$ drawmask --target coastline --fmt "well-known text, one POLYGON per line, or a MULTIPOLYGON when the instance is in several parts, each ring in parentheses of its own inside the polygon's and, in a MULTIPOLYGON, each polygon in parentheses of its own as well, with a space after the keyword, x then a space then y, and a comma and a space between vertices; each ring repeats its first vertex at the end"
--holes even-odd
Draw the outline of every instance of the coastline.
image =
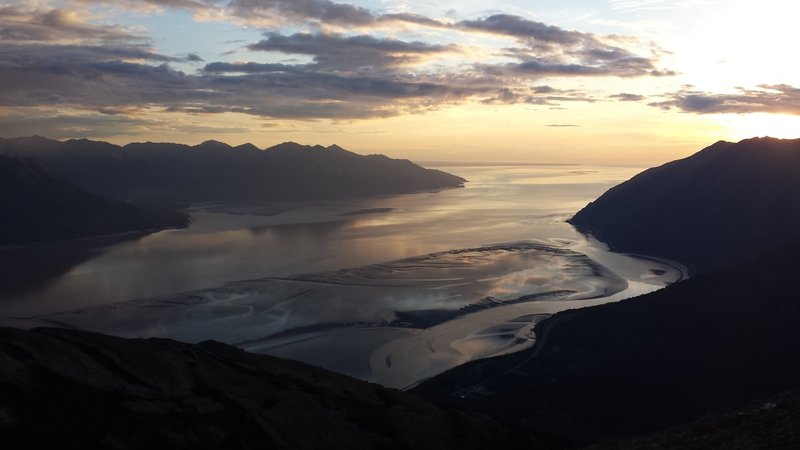
POLYGON ((675 263, 611 253, 600 243, 587 240, 546 244, 535 242, 511 243, 442 252, 359 268, 281 278, 271 278, 229 283, 222 287, 157 298, 131 301, 17 320, 4 325, 31 327, 46 325, 89 330, 128 337, 167 337, 190 343, 212 339, 236 345, 245 350, 295 359, 390 387, 406 388, 466 362, 525 350, 535 345, 534 326, 559 311, 598 305, 651 292, 685 277, 685 272, 675 263))

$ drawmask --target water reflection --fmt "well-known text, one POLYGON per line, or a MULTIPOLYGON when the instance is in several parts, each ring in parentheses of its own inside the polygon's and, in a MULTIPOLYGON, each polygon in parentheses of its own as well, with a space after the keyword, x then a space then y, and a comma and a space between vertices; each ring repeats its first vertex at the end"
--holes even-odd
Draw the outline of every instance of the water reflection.
POLYGON ((118 236, 62 242, 44 245, 33 245, 25 247, 11 247, 0 250, 0 299, 9 296, 28 296, 49 288, 62 276, 77 266, 101 255, 117 244, 125 242, 134 242, 142 238, 142 234, 127 234, 118 236))
POLYGON ((446 251, 356 268, 287 277, 235 282, 220 287, 171 296, 112 304, 35 317, 16 323, 23 326, 52 325, 72 327, 132 337, 166 337, 192 342, 212 339, 236 345, 249 350, 297 359, 389 386, 403 387, 472 359, 518 350, 533 344, 532 326, 548 314, 566 309, 589 306, 651 291, 680 278, 681 271, 667 263, 612 254, 585 241, 569 243, 565 241, 558 246, 536 242, 521 242, 446 251), (598 261, 602 261, 626 275, 625 279, 598 261), (593 254, 594 259, 572 249, 579 248, 593 254))
POLYGON ((478 246, 486 243, 532 239, 581 239, 573 229, 562 220, 613 185, 636 172, 632 169, 608 169, 561 166, 494 167, 441 167, 469 179, 467 188, 389 197, 296 205, 204 205, 193 210, 194 222, 189 229, 165 231, 138 238, 127 238, 112 242, 79 242, 0 252, 0 299, 0 316, 26 316, 214 287, 232 281, 322 271, 358 266, 456 248, 478 246), (386 210, 371 215, 342 215, 350 212, 375 209, 386 210))
POLYGON ((157 336, 189 341, 213 339, 236 344, 264 348, 282 344, 282 338, 328 329, 358 326, 384 326, 428 328, 456 317, 507 304, 539 300, 568 300, 592 298, 625 290, 627 282, 608 269, 598 265, 584 255, 565 248, 534 242, 513 243, 440 252, 350 269, 231 283, 220 287, 172 296, 102 306, 36 317, 35 321, 40 324, 52 323, 96 331, 129 336, 157 336))

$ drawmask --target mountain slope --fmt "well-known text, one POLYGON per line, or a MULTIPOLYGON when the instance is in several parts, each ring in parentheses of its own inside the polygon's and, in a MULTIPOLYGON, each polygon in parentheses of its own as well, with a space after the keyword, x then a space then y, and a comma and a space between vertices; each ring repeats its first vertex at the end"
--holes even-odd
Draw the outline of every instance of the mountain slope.
POLYGON ((0 244, 21 244, 119 233, 133 231, 141 231, 174 226, 185 226, 187 220, 185 216, 177 214, 169 217, 159 217, 131 205, 97 196, 88 192, 31 159, 21 158, 11 158, 0 156, 0 244))
POLYGON ((691 265, 698 271, 706 271, 747 260, 800 238, 800 184, 796 181, 800 169, 800 140, 781 140, 769 138, 754 138, 735 143, 719 142, 687 158, 650 169, 615 187, 577 213, 569 222, 583 231, 591 232, 616 250, 666 257, 691 265))
POLYGON ((776 395, 764 398, 747 406, 709 417, 693 423, 669 429, 661 433, 590 447, 586 450, 614 449, 612 450, 659 449, 706 450, 711 449, 740 450, 765 449, 800 449, 800 391, 793 390, 776 395))
POLYGON ((53 141, 34 138, 0 139, 0 154, 34 157, 43 160, 66 177, 92 192, 102 192, 116 199, 142 203, 167 202, 230 201, 287 201, 395 194, 462 186, 464 179, 436 170, 425 169, 406 160, 394 160, 381 155, 358 155, 338 147, 306 146, 289 142, 261 151, 250 145, 232 147, 216 141, 208 141, 193 147, 179 144, 157 143, 135 143, 121 147, 106 143, 85 140, 53 141))
POLYGON ((568 443, 585 444, 648 433, 691 421, 800 386, 800 328, 796 326, 800 312, 795 283, 800 277, 800 245, 794 245, 751 263, 725 271, 701 275, 647 295, 615 303, 556 314, 536 327, 537 345, 531 351, 465 364, 424 383, 412 392, 444 404, 456 404, 544 432, 552 433, 568 443))
POLYGON ((456 410, 444 410, 410 395, 377 386, 300 363, 263 355, 251 354, 221 343, 209 342, 191 345, 164 339, 128 339, 61 329, 39 329, 28 331, 0 327, 0 435, 5 443, 27 448, 160 449, 322 449, 480 449, 506 446, 540 448, 534 440, 488 419, 456 410))

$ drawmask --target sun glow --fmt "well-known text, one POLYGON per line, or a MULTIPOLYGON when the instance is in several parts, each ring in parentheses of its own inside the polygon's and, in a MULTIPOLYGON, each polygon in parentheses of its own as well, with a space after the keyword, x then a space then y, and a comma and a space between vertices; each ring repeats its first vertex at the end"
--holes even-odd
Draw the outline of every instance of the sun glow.
POLYGON ((769 136, 777 138, 788 139, 800 138, 800 117, 796 116, 774 114, 759 113, 739 115, 729 114, 719 116, 720 123, 728 129, 731 138, 738 139, 743 139, 756 136, 769 136))

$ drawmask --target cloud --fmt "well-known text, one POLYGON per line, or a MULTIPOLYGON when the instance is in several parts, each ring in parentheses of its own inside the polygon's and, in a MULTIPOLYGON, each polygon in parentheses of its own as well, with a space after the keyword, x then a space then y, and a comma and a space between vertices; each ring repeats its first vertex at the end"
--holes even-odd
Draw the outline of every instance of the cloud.
POLYGON ((649 104, 653 106, 668 109, 674 108, 687 112, 703 114, 736 113, 740 114, 749 113, 774 113, 800 115, 800 89, 786 84, 777 85, 759 85, 757 89, 738 88, 736 93, 730 94, 711 93, 687 89, 666 95, 667 100, 649 104))
POLYGON ((497 65, 478 65, 478 67, 490 73, 531 78, 558 77, 626 77, 659 76, 660 72, 654 69, 653 60, 631 56, 626 58, 598 63, 590 63, 580 57, 576 59, 545 57, 533 57, 520 62, 497 65))
POLYGON ((545 127, 558 128, 566 128, 581 127, 581 125, 575 124, 549 124, 544 126, 547 126, 545 127))
POLYGON ((377 16, 368 9, 344 3, 336 3, 326 0, 234 0, 229 3, 227 9, 232 16, 274 21, 276 17, 300 22, 308 20, 315 20, 328 24, 343 26, 363 26, 371 24, 377 20, 377 16))
POLYGON ((100 138, 113 136, 121 134, 137 134, 145 131, 156 125, 150 121, 127 115, 77 114, 73 111, 69 114, 61 113, 54 114, 50 111, 35 109, 9 115, 4 115, 0 121, 0 136, 13 137, 41 134, 45 130, 48 137, 60 139, 61 138, 84 137, 100 138))
POLYGON ((620 93, 618 94, 610 95, 609 98, 627 102, 636 102, 644 100, 646 97, 637 94, 627 93, 620 93))
POLYGON ((613 76, 626 77, 675 75, 671 71, 658 69, 657 65, 660 49, 651 47, 642 49, 652 56, 642 56, 630 49, 621 47, 619 41, 637 42, 629 38, 623 39, 618 36, 600 36, 595 34, 563 29, 559 27, 530 20, 520 16, 504 14, 496 14, 485 18, 458 22, 455 27, 462 30, 488 33, 500 36, 512 37, 518 41, 519 46, 506 49, 505 55, 519 61, 491 68, 519 76, 534 77, 563 76, 613 76))
MULTIPOLYGON (((259 59, 237 63, 214 60, 193 51, 170 56, 155 49, 147 36, 122 26, 93 24, 67 9, 36 9, 7 6, 0 7, 0 107, 42 112, 51 109, 62 111, 60 116, 49 115, 40 123, 66 134, 107 121, 111 129, 134 132, 136 127, 155 126, 153 122, 122 122, 125 111, 178 113, 192 116, 231 113, 247 114, 267 120, 353 120, 424 112, 462 103, 517 104, 556 106, 568 102, 592 102, 596 100, 580 90, 556 89, 539 80, 546 78, 620 76, 651 76, 668 72, 657 67, 657 52, 631 39, 573 31, 512 15, 498 14, 474 20, 447 22, 411 13, 379 13, 354 5, 323 0, 137 0, 122 3, 103 0, 70 0, 74 2, 129 8, 177 8, 220 18, 279 25, 245 47, 259 59), (399 23, 434 29, 438 41, 402 40, 376 31, 380 28, 394 27, 399 23), (508 48, 460 46, 446 41, 464 33, 481 33, 507 37, 508 48), (278 62, 272 53, 304 56, 294 63, 278 62), (306 32, 278 32, 299 23, 306 32), (81 119, 71 124, 67 118, 71 109, 81 119), (487 56, 502 62, 482 63, 487 56)), ((0 116, 0 125, 26 127, 32 123, 0 116)))
POLYGON ((217 0, 128 0, 124 2, 120 2, 116 0, 71 0, 76 3, 87 4, 96 4, 116 6, 136 10, 162 10, 168 8, 197 11, 198 10, 206 10, 212 8, 217 8, 223 6, 226 2, 217 0))
POLYGON ((504 14, 497 14, 482 19, 461 21, 455 27, 466 30, 484 32, 515 37, 527 40, 534 40, 539 42, 554 43, 565 45, 575 45, 590 36, 580 32, 564 30, 556 26, 548 25, 541 22, 532 21, 519 16, 504 14))
POLYGON ((316 66, 337 69, 353 70, 363 67, 389 67, 417 63, 426 55, 432 55, 459 51, 456 45, 444 45, 430 44, 418 41, 410 42, 386 38, 378 38, 368 35, 345 36, 338 34, 321 33, 317 34, 301 33, 286 36, 276 33, 267 33, 267 38, 256 43, 248 45, 248 49, 259 51, 272 51, 290 54, 313 56, 316 66))
POLYGON ((79 41, 84 43, 91 42, 97 44, 105 43, 113 45, 120 42, 144 41, 144 37, 133 33, 121 27, 92 25, 82 21, 76 12, 62 9, 31 10, 17 6, 0 6, 0 40, 4 43, 30 43, 58 41, 62 43, 68 43, 79 41))
POLYGON ((558 90, 548 86, 536 86, 531 88, 518 88, 515 90, 508 88, 502 88, 498 90, 494 96, 481 100, 485 104, 517 104, 521 103, 533 105, 546 105, 553 106, 561 104, 563 102, 587 102, 591 103, 596 100, 582 92, 574 90, 558 90))

